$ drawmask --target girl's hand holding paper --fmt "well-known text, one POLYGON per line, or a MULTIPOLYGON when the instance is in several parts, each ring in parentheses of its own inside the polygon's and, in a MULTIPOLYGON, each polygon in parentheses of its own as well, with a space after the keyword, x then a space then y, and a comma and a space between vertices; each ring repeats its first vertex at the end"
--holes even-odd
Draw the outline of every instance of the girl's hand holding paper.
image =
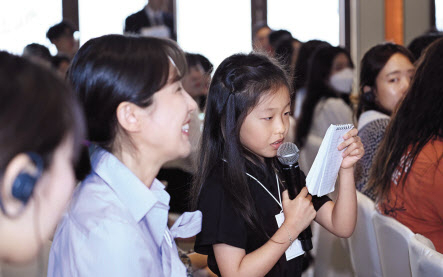
POLYGON ((357 136, 358 130, 354 128, 348 132, 343 136, 344 140, 337 148, 340 151, 345 149, 342 154, 343 160, 341 164, 341 169, 347 169, 352 168, 357 161, 364 155, 364 148, 362 143, 360 137, 357 136))

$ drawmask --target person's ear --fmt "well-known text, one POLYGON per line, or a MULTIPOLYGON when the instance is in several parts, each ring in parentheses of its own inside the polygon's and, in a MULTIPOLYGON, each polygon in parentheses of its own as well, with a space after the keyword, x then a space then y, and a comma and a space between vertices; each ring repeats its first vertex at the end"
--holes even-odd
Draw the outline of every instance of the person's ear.
POLYGON ((7 165, 3 176, 1 189, 1 201, 6 213, 11 214, 17 214, 23 206, 28 201, 32 194, 36 182, 37 182, 39 175, 37 166, 31 159, 29 155, 25 153, 19 153, 7 165))
POLYGON ((375 103, 376 94, 375 88, 373 88, 369 86, 364 86, 363 89, 363 95, 362 95, 365 102, 370 103, 375 103))
POLYGON ((139 117, 141 108, 134 104, 129 102, 123 102, 118 105, 116 112, 117 119, 120 126, 125 130, 129 132, 136 132, 140 130, 140 126, 141 126, 139 117))

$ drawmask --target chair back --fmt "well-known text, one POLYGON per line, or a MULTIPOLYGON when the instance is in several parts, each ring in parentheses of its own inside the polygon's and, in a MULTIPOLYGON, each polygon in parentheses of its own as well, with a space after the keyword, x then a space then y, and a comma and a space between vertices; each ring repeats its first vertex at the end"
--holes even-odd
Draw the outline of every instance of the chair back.
POLYGON ((391 276, 408 277, 412 276, 411 272, 408 249, 408 242, 414 234, 411 230, 393 218, 381 214, 377 212, 373 214, 373 220, 376 237, 383 276, 389 277, 391 276))
POLYGON ((375 204, 369 197, 357 191, 357 201, 358 215, 355 229, 351 237, 347 238, 351 261, 353 269, 356 275, 364 277, 367 276, 381 277, 382 275, 381 267, 377 244, 372 218, 373 214, 376 213, 375 204))
POLYGON ((415 234, 409 241, 409 255, 411 267, 412 275, 414 277, 426 277, 443 276, 443 254, 436 251, 434 246, 430 240, 423 236, 419 234, 415 234))

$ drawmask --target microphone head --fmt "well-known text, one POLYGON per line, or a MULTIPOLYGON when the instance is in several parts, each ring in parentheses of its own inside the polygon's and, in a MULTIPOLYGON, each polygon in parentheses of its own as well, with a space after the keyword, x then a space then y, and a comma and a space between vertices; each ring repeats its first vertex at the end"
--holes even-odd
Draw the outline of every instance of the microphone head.
POLYGON ((291 142, 285 142, 278 148, 277 152, 277 156, 279 161, 284 165, 290 166, 294 164, 298 161, 299 157, 299 151, 298 147, 293 143, 291 142))

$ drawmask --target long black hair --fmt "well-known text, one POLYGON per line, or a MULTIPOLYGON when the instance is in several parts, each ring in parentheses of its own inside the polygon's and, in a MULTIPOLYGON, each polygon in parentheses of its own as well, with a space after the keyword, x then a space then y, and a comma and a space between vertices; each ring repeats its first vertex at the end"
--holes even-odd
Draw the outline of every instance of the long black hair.
POLYGON ((410 51, 403 46, 392 43, 385 43, 379 44, 367 51, 362 59, 360 69, 360 82, 358 98, 358 104, 355 115, 357 120, 364 111, 375 110, 385 113, 389 113, 379 106, 374 96, 374 90, 376 87, 376 79, 378 75, 392 56, 397 53, 401 54, 407 58, 412 64, 416 61, 410 51), (371 88, 372 97, 364 97, 364 94, 369 92, 364 92, 364 88, 366 86, 371 88))
MULTIPOLYGON (((385 198, 389 192, 391 184, 391 179, 395 170, 400 165, 402 168, 399 178, 403 187, 409 172, 405 172, 405 168, 412 167, 415 160, 422 149, 431 139, 443 139, 443 82, 441 82, 441 77, 443 73, 443 38, 431 44, 424 55, 421 59, 409 90, 405 97, 394 114, 375 157, 370 172, 368 187, 374 189, 377 195, 378 200, 385 198)), ((443 157, 439 157, 440 161, 443 157)))
POLYGON ((250 227, 261 230, 258 218, 248 186, 245 171, 245 164, 247 157, 258 165, 265 166, 256 155, 243 147, 240 141, 240 129, 246 117, 257 104, 262 96, 276 91, 283 86, 291 90, 286 73, 277 62, 261 54, 253 53, 249 54, 235 54, 225 59, 217 69, 212 80, 208 97, 203 131, 198 162, 198 169, 196 173, 191 194, 193 209, 197 208, 199 193, 205 181, 216 164, 225 160, 226 171, 223 177, 223 189, 231 200, 235 209, 250 227))
POLYGON ((308 79, 306 85, 307 92, 302 106, 302 110, 296 126, 296 144, 300 147, 302 147, 309 132, 313 118, 316 105, 322 98, 339 97, 338 92, 333 89, 329 84, 329 79, 332 69, 334 59, 340 54, 345 54, 350 62, 350 65, 353 69, 353 64, 349 53, 346 49, 339 47, 325 46, 317 49, 312 58, 308 73, 308 79))

